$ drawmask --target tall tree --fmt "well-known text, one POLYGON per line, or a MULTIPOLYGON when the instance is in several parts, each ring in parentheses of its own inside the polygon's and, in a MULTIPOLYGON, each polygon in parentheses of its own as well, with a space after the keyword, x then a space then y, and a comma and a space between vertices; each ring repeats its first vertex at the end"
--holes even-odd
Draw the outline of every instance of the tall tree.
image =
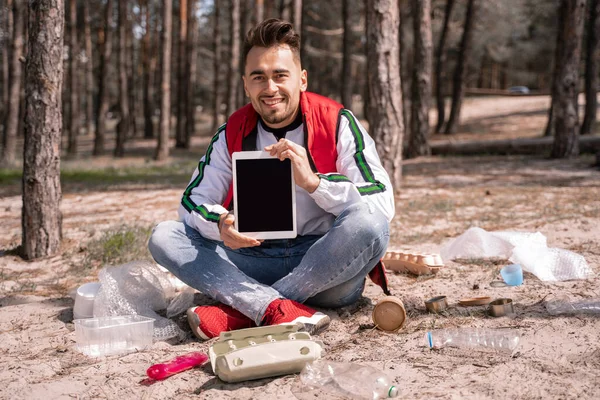
POLYGON ((69 105, 68 110, 69 114, 67 119, 68 141, 67 154, 70 156, 76 156, 77 152, 78 138, 80 127, 79 94, 80 93, 78 60, 79 58, 79 47, 77 27, 77 0, 69 0, 68 23, 69 50, 68 69, 69 82, 68 86, 69 100, 69 105))
POLYGON ((255 5, 255 25, 259 24, 261 22, 265 19, 264 14, 264 0, 256 0, 255 5))
POLYGON ((369 89, 367 117, 370 131, 375 141, 383 166, 391 177, 393 186, 399 189, 401 181, 402 138, 404 131, 402 116, 402 101, 399 59, 399 9, 397 0, 372 0, 367 2, 367 59, 373 64, 368 70, 368 83, 369 89))
POLYGON ((446 51, 445 46, 452 9, 454 4, 454 0, 447 0, 444 13, 444 18, 438 45, 435 58, 435 81, 437 113, 437 121, 435 131, 437 133, 441 132, 443 126, 445 121, 445 109, 444 88, 443 84, 444 80, 444 68, 446 64, 446 51))
POLYGON ((129 137, 135 137, 137 134, 137 127, 136 116, 138 115, 137 110, 136 91, 137 69, 135 53, 134 39, 133 35, 135 14, 128 5, 127 10, 128 14, 125 33, 126 55, 127 92, 129 111, 129 130, 125 140, 129 137))
POLYGON ((186 135, 185 129, 186 125, 187 109, 187 98, 186 94, 188 85, 186 73, 187 65, 187 46, 188 0, 179 0, 179 24, 178 53, 177 90, 178 94, 175 102, 176 106, 176 148, 185 148, 188 146, 185 141, 186 135))
POLYGON ((154 137, 153 117, 154 111, 154 79, 156 71, 156 61, 155 52, 151 49, 153 27, 151 21, 151 2, 148 0, 141 0, 142 12, 144 16, 144 29, 141 41, 141 60, 143 68, 142 79, 143 112, 144 116, 144 138, 149 139, 154 137))
POLYGON ((130 114, 128 80, 127 55, 128 8, 128 4, 127 0, 118 0, 118 71, 119 93, 119 100, 120 120, 117 126, 117 132, 114 153, 115 158, 124 156, 124 147, 126 139, 129 135, 131 126, 130 119, 130 114))
POLYGON ((555 132, 551 156, 555 158, 573 157, 579 154, 579 129, 577 96, 578 98, 579 66, 581 47, 581 40, 583 31, 585 10, 585 0, 561 0, 559 14, 562 19, 561 30, 558 36, 559 43, 557 43, 561 50, 555 63, 555 92, 552 99, 554 114, 554 128, 555 132))
POLYGON ((191 148, 191 138, 195 131, 195 94, 197 82, 197 53, 198 21, 196 16, 197 4, 197 0, 188 0, 188 11, 187 48, 186 70, 187 82, 188 82, 187 89, 185 138, 186 148, 191 148))
POLYGON ((596 123, 597 100, 598 76, 598 60, 600 56, 600 0, 589 0, 589 15, 587 33, 587 40, 585 64, 585 98, 586 98, 584 119, 581 126, 580 134, 583 135, 593 133, 596 123))
POLYGON ((292 0, 291 11, 291 21, 296 32, 301 32, 302 22, 302 8, 303 4, 302 0, 292 0))
POLYGON ((342 0, 342 7, 343 32, 342 49, 343 54, 342 65, 342 77, 341 94, 342 104, 347 108, 352 109, 352 96, 353 92, 352 65, 352 26, 350 10, 351 9, 350 0, 342 0))
POLYGON ((431 97, 432 42, 431 11, 431 0, 413 0, 413 19, 414 45, 413 58, 414 56, 413 68, 411 112, 411 127, 409 137, 407 153, 408 157, 414 157, 422 155, 429 155, 431 152, 428 142, 429 132, 429 109, 431 97))
POLYGON ((161 99, 160 116, 159 133, 155 159, 160 161, 168 159, 169 153, 170 118, 171 116, 170 108, 171 104, 170 93, 170 76, 171 72, 170 63, 171 59, 172 23, 172 0, 164 0, 163 5, 163 18, 161 60, 161 99))
MULTIPOLYGON (((2 88, 0 106, 0 124, 4 124, 6 114, 8 109, 9 93, 9 46, 12 42, 12 24, 13 26, 12 12, 5 12, 1 17, 0 22, 4 35, 0 39, 0 56, 2 59, 2 88)), ((12 0, 7 0, 1 4, 2 9, 9 10, 12 8, 12 0)), ((2 143, 4 148, 6 144, 6 132, 3 128, 2 143)))
POLYGON ((468 0, 463 34, 461 39, 457 63, 454 73, 453 80, 453 84, 452 101, 450 115, 444 133, 449 134, 454 133, 458 127, 465 89, 465 82, 468 63, 471 55, 476 8, 476 0, 468 0))
POLYGON ((20 1, 16 0, 12 4, 12 10, 8 10, 12 13, 12 37, 10 53, 8 104, 4 125, 4 136, 5 140, 2 157, 3 164, 11 165, 16 161, 17 141, 17 134, 19 122, 19 108, 22 77, 22 72, 21 59, 23 56, 23 19, 24 3, 20 1))
POLYGON ((109 75, 109 69, 112 50, 112 33, 113 9, 113 0, 107 0, 105 7, 104 19, 103 24, 100 24, 98 35, 99 39, 100 55, 100 59, 98 79, 98 94, 96 118, 96 126, 93 155, 97 156, 103 154, 105 147, 106 125, 106 119, 109 106, 109 97, 108 84, 110 80, 109 75))
POLYGON ((240 79, 239 72, 240 46, 240 0, 231 0, 230 25, 230 47, 229 51, 230 55, 230 61, 228 67, 227 103, 227 116, 231 115, 237 108, 237 91, 240 79))
POLYGON ((286 21, 290 21, 291 19, 291 0, 279 0, 279 18, 286 21))
POLYGON ((93 107, 94 87, 93 60, 91 29, 91 21, 89 9, 89 1, 83 1, 83 14, 84 32, 85 54, 85 84, 86 102, 85 100, 86 110, 87 131, 90 135, 94 130, 94 122, 93 107))
POLYGON ((47 256, 58 251, 62 234, 62 217, 59 204, 62 196, 60 180, 60 144, 62 127, 61 100, 63 72, 63 60, 64 0, 29 0, 29 20, 30 43, 26 66, 27 67, 25 137, 23 170, 22 245, 24 257, 30 259, 47 256))
POLYGON ((214 14, 213 37, 213 52, 214 54, 213 63, 213 122, 211 131, 215 133, 220 124, 220 115, 222 99, 220 90, 220 85, 219 74, 221 66, 221 53, 222 49, 221 40, 220 17, 220 7, 219 2, 214 2, 214 14))

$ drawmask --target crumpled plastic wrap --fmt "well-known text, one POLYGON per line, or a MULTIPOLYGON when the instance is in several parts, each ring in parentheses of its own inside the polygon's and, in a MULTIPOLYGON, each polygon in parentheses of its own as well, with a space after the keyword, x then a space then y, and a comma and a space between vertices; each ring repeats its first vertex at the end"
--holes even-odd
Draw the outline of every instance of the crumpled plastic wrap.
POLYGON ((523 270, 533 274, 543 281, 559 281, 577 279, 585 279, 591 277, 593 273, 583 256, 567 250, 547 247, 547 241, 545 236, 539 232, 534 233, 505 231, 489 232, 474 226, 443 247, 440 253, 445 262, 461 258, 504 258, 522 266, 523 270))
POLYGON ((175 322, 156 313, 160 310, 167 310, 167 317, 177 315, 193 304, 193 290, 188 288, 183 290, 179 280, 155 264, 147 261, 134 261, 123 265, 106 267, 100 271, 99 276, 101 287, 94 301, 94 317, 126 315, 140 315, 155 319, 153 337, 157 340, 165 340, 173 338, 183 339, 186 335, 175 322))

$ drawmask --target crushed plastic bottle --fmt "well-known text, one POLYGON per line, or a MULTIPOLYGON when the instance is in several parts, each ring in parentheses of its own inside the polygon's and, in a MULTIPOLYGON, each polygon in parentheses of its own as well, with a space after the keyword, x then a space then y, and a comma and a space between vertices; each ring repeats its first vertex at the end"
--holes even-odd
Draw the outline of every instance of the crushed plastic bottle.
POLYGON ((205 353, 193 352, 175 358, 165 363, 154 364, 147 369, 147 376, 152 379, 157 380, 161 380, 173 375, 203 364, 208 361, 208 357, 205 353))
POLYGON ((319 398, 334 399, 374 400, 397 397, 399 393, 397 387, 392 384, 390 378, 381 371, 371 366, 349 363, 342 363, 325 360, 316 360, 306 365, 299 375, 299 379, 292 388, 292 392, 298 399, 303 400, 319 398))
POLYGON ((546 302, 546 308, 549 314, 553 315, 568 314, 600 314, 600 299, 592 299, 577 301, 572 301, 565 297, 557 297, 546 302))
POLYGON ((429 348, 438 349, 444 347, 487 348, 498 351, 508 351, 512 352, 518 345, 520 338, 520 334, 514 330, 506 329, 463 328, 461 329, 442 329, 427 332, 425 336, 426 343, 429 348))

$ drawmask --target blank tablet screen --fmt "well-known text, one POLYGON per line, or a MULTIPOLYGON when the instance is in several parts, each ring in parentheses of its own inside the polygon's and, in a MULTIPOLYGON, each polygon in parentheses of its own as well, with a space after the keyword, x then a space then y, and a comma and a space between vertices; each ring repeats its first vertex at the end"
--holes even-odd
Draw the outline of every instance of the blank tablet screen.
POLYGON ((236 189, 237 203, 236 216, 239 232, 261 232, 290 231, 294 229, 293 218, 294 214, 292 192, 295 188, 292 184, 291 163, 289 159, 281 160, 274 158, 261 158, 257 159, 236 159, 236 178, 237 184, 236 189))

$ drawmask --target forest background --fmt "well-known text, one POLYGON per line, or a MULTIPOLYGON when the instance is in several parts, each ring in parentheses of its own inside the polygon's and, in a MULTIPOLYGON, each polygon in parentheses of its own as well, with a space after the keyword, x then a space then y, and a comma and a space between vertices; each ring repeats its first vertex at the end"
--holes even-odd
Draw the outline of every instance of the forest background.
MULTIPOLYGON (((600 25, 600 0, 513 0, 505 3, 476 0, 333 1, 265 0, 32 0, 0 0, 0 226, 0 326, 7 339, 1 346, 7 351, 0 374, 9 385, 0 394, 24 399, 47 392, 50 398, 71 395, 98 397, 205 394, 208 398, 250 398, 263 394, 269 399, 290 395, 288 378, 231 386, 203 378, 200 387, 180 378, 158 389, 130 388, 131 380, 143 375, 145 364, 167 358, 181 345, 155 344, 151 352, 103 362, 87 360, 74 349, 70 291, 83 282, 96 280, 100 268, 149 257, 145 245, 153 224, 174 217, 180 194, 218 126, 245 101, 240 79, 242 34, 257 22, 270 17, 290 19, 302 37, 301 58, 309 77, 309 90, 339 100, 365 123, 374 139, 383 162, 395 184, 398 214, 392 223, 391 246, 421 251, 439 251, 440 245, 473 225, 489 229, 541 230, 552 244, 582 253, 597 273, 600 250, 595 240, 600 214, 598 154, 600 143, 596 122, 600 25), (106 371, 106 380, 99 380, 90 369, 106 371), (38 330, 39 317, 50 322, 38 330), (39 341, 35 347, 22 345, 32 339, 39 341), (128 380, 107 371, 125 372, 128 380), (26 378, 21 368, 34 371, 26 378)), ((406 387, 408 397, 593 397, 599 382, 593 371, 598 365, 598 331, 595 319, 545 319, 540 301, 557 290, 588 298, 600 294, 597 278, 570 284, 548 285, 526 275, 526 284, 518 292, 498 291, 523 302, 516 319, 505 322, 557 351, 570 351, 556 361, 544 358, 549 348, 532 345, 510 360, 495 357, 470 360, 457 377, 443 372, 465 364, 463 354, 407 352, 395 360, 411 367, 390 368, 390 358, 381 358, 375 350, 414 345, 426 327, 502 323, 490 321, 481 309, 471 313, 453 307, 448 315, 433 317, 424 312, 421 301, 440 293, 463 295, 489 294, 488 282, 500 263, 472 259, 452 264, 434 279, 399 274, 391 276, 391 286, 405 301, 411 320, 399 337, 376 336, 367 328, 372 304, 363 302, 357 309, 335 313, 331 331, 324 338, 332 358, 371 362, 393 374, 414 379, 406 387), (498 382, 488 386, 488 378, 506 372, 523 385, 498 382), (433 374, 423 379, 423 368, 433 374)), ((183 347, 207 349, 188 338, 183 347)), ((365 295, 376 299, 380 294, 371 286, 365 295)))

